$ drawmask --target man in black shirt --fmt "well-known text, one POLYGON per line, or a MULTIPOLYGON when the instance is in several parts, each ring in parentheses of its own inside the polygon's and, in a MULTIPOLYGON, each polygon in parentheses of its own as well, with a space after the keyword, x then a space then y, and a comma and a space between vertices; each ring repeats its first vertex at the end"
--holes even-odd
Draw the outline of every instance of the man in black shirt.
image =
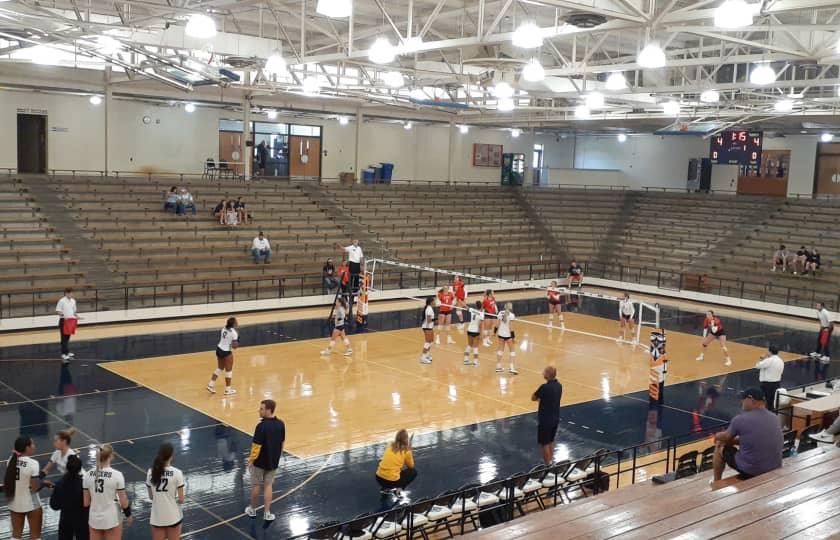
POLYGON ((332 258, 327 258, 322 270, 323 284, 324 288, 327 294, 339 286, 339 280, 336 276, 336 273, 332 258))
POLYGON ((260 402, 259 414, 262 419, 255 429, 248 461, 252 484, 249 506, 245 508, 245 514, 252 518, 256 517, 256 507, 261 490, 264 498, 264 521, 273 521, 275 517, 270 510, 273 494, 272 486, 282 453, 285 439, 285 426, 282 420, 275 417, 276 402, 267 399, 260 402))
POLYGON ((532 397, 532 401, 539 401, 538 414, 538 443, 542 448, 544 463, 549 466, 553 461, 554 441, 559 422, 559 411, 562 392, 562 386, 556 379, 556 370, 553 366, 549 366, 544 369, 543 374, 546 382, 539 387, 532 397))

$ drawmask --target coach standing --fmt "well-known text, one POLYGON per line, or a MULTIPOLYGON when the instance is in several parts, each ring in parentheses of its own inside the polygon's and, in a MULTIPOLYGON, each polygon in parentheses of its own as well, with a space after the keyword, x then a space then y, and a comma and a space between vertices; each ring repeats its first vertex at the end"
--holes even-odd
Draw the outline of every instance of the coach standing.
POLYGON ((252 484, 249 504, 245 509, 245 514, 252 518, 256 517, 256 506, 261 491, 263 495, 264 509, 264 521, 273 521, 276 517, 271 512, 271 506, 273 494, 273 481, 282 455, 285 438, 285 427, 284 422, 275 416, 276 403, 272 400, 261 400, 259 412, 261 419, 255 430, 248 460, 252 484))
POLYGON ((544 463, 549 466, 553 461, 554 441, 559 423, 559 411, 562 392, 562 386, 556 379, 556 368, 548 365, 542 372, 546 382, 539 387, 532 397, 532 401, 539 401, 538 414, 538 443, 542 449, 544 463))
POLYGON ((60 332, 61 342, 61 358, 63 363, 68 363, 75 355, 69 351, 69 343, 71 335, 75 334, 76 325, 78 320, 77 304, 74 297, 73 299, 72 288, 67 287, 64 291, 64 296, 57 302, 56 311, 59 315, 58 327, 60 332))
POLYGON ((361 273, 362 265, 364 261, 364 257, 362 249, 359 245, 358 239, 353 239, 351 245, 344 247, 337 243, 336 246, 344 250, 347 254, 347 258, 349 262, 350 275, 351 279, 351 290, 355 293, 359 290, 359 277, 361 273))
POLYGON ((831 316, 824 303, 821 302, 817 304, 820 329, 819 331, 816 351, 809 354, 813 358, 819 359, 824 362, 830 361, 830 345, 833 329, 833 323, 831 316))
POLYGON ((766 401, 769 411, 776 412, 776 392, 780 388, 782 376, 784 369, 784 362, 779 355, 779 349, 775 346, 771 345, 768 350, 769 354, 765 356, 756 364, 756 368, 759 369, 759 380, 761 388, 765 395, 766 401))

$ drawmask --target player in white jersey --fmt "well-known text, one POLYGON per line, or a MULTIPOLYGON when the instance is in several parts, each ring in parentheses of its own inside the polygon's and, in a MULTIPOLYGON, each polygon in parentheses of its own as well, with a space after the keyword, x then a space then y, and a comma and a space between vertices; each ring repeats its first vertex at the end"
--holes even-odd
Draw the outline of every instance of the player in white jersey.
POLYGON ((45 466, 43 470, 45 475, 49 473, 53 467, 56 467, 58 472, 63 475, 66 471, 66 465, 68 457, 72 455, 76 455, 76 453, 70 446, 72 442, 72 437, 76 431, 73 427, 67 430, 60 431, 54 436, 53 441, 54 452, 52 454, 49 461, 45 466))
POLYGON ((172 444, 166 442, 160 446, 152 466, 147 472, 146 484, 149 497, 152 501, 150 519, 153 540, 175 540, 180 538, 183 515, 181 507, 185 499, 185 483, 182 471, 171 465, 174 450, 172 444))
POLYGON ((321 356, 327 356, 331 355, 337 339, 341 339, 345 347, 344 356, 353 356, 353 351, 350 342, 346 334, 345 327, 348 308, 347 302, 343 296, 339 295, 336 300, 333 312, 333 322, 334 326, 332 331, 330 343, 327 348, 321 351, 321 356))
POLYGON ((89 508, 89 514, 90 540, 118 540, 122 537, 123 515, 127 518, 127 526, 132 524, 130 503, 125 492, 125 481, 122 473, 112 468, 111 464, 113 453, 112 447, 104 443, 99 449, 96 468, 89 471, 83 476, 84 500, 84 506, 89 508))
POLYGON ((424 343, 420 359, 420 363, 424 364, 428 364, 432 363, 431 349, 434 338, 435 312, 433 306, 436 297, 426 297, 425 306, 423 312, 423 320, 421 326, 424 336, 424 343))
POLYGON ((634 332, 635 328, 634 320, 635 312, 635 308, 632 301, 630 299, 629 293, 625 292, 622 299, 619 302, 619 315, 620 333, 617 339, 618 342, 627 341, 626 331, 629 327, 631 337, 634 343, 636 341, 634 332))
POLYGON ((25 522, 29 523, 30 538, 37 540, 41 538, 43 512, 38 494, 42 484, 39 463, 31 457, 35 452, 35 445, 30 437, 18 437, 15 441, 12 454, 7 463, 3 486, 10 515, 11 525, 11 539, 22 539, 25 522))
POLYGON ((479 299, 475 304, 475 308, 469 308, 470 319, 467 330, 467 344, 464 351, 464 364, 478 366, 479 362, 479 351, 478 347, 481 334, 481 324, 484 319, 484 313, 482 307, 482 303, 479 299), (470 360, 470 350, 473 354, 473 358, 472 363, 470 360))
POLYGON ((215 382, 224 371, 226 386, 224 392, 225 397, 235 394, 236 390, 231 386, 232 382, 233 366, 234 360, 233 349, 238 348, 239 344, 237 331, 238 323, 236 317, 231 317, 227 319, 225 327, 221 330, 220 339, 216 349, 217 367, 214 371, 207 386, 207 390, 211 393, 215 393, 215 382))
POLYGON ((511 323, 516 318, 512 310, 512 303, 508 302, 505 305, 503 310, 497 314, 498 322, 496 329, 496 334, 498 339, 497 360, 496 372, 503 372, 502 359, 506 345, 509 352, 509 359, 510 363, 509 372, 514 375, 518 374, 515 364, 516 352, 516 346, 515 333, 511 327, 511 323))

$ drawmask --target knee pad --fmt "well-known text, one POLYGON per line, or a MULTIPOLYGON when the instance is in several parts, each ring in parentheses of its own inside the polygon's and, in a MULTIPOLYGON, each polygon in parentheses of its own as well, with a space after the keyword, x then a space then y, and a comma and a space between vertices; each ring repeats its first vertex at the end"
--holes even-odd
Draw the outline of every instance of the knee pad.
POLYGON ((232 379, 233 371, 231 370, 225 372, 225 378, 232 379))
POLYGON ((218 368, 215 368, 213 374, 217 377, 218 377, 222 375, 222 370, 218 368))

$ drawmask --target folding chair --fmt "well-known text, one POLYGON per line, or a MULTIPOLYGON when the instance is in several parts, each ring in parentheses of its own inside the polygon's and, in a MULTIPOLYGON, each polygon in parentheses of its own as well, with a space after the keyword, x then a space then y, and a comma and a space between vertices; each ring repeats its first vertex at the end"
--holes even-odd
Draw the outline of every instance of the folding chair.
POLYGON ((401 524, 407 515, 406 507, 402 506, 394 509, 388 514, 376 518, 372 524, 368 526, 367 531, 371 534, 373 538, 381 540, 387 540, 394 539, 400 536, 403 528, 401 524))
POLYGON ((790 457, 796 442, 797 432, 796 430, 788 430, 783 433, 783 458, 790 457))
POLYGON ((528 502, 535 501, 542 511, 546 508, 541 496, 541 491, 544 489, 543 482, 549 470, 547 466, 543 465, 537 465, 530 470, 526 481, 522 488, 524 496, 521 502, 523 508, 528 502))
POLYGON ((675 470, 677 480, 678 479, 694 475, 698 472, 697 461, 698 451, 694 450, 684 454, 678 458, 675 470))
POLYGON ((797 453, 799 453, 816 448, 819 443, 810 437, 811 434, 819 432, 821 428, 819 425, 812 425, 803 429, 799 435, 799 443, 797 449, 797 453))
POLYGON ((451 492, 456 495, 450 506, 454 517, 460 526, 460 534, 464 534, 465 526, 467 522, 471 523, 475 530, 479 530, 478 515, 479 508, 477 502, 480 484, 469 484, 451 492))
MULTIPOLYGON (((520 512, 521 515, 525 515, 523 503, 525 496, 524 488, 529 479, 528 475, 524 472, 517 472, 508 479, 514 479, 512 488, 513 490, 513 503, 520 512)), ((509 490, 507 485, 503 485, 494 493, 499 497, 500 501, 506 501, 509 494, 509 490)))
POLYGON ((429 498, 425 498, 417 501, 409 507, 401 523, 404 530, 408 529, 410 517, 412 527, 410 532, 407 532, 407 540, 413 540, 415 534, 419 533, 424 540, 429 540, 427 529, 435 524, 428 518, 427 514, 434 504, 434 500, 429 498))
POLYGON ((701 456, 699 467, 699 473, 713 468, 713 461, 715 449, 715 446, 710 446, 702 451, 701 456))
POLYGON ((430 523, 424 530, 428 533, 434 533, 445 527, 451 539, 454 535, 451 528, 451 524, 453 517, 453 513, 451 509, 451 504, 455 497, 453 494, 447 492, 440 495, 433 500, 431 505, 424 514, 430 523))
POLYGON ((373 523, 375 519, 370 512, 359 515, 349 523, 342 527, 336 536, 336 540, 372 540, 374 537, 368 529, 373 523))

